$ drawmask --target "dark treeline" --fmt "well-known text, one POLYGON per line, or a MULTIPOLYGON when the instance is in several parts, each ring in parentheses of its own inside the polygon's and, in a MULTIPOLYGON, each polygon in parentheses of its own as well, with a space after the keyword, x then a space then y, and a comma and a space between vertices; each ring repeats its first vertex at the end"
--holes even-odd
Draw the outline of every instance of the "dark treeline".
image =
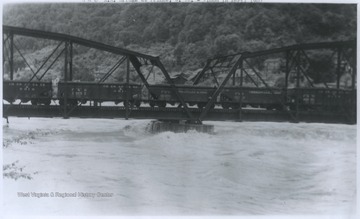
MULTIPOLYGON (((324 41, 346 40, 356 38, 356 5, 342 4, 213 4, 206 3, 187 4, 157 4, 12 4, 4 6, 3 24, 69 34, 117 46, 130 48, 141 52, 145 52, 160 56, 170 71, 191 70, 202 68, 207 58, 219 55, 225 55, 243 51, 253 51, 301 43, 324 41)), ((39 47, 35 40, 27 42, 26 47, 39 47)))

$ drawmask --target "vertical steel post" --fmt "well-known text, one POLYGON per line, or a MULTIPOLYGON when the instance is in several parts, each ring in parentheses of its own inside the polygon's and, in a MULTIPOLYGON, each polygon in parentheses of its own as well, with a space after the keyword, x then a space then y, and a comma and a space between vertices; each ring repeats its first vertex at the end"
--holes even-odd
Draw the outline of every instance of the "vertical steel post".
POLYGON ((352 71, 352 86, 351 84, 352 89, 355 89, 356 80, 357 68, 357 51, 356 47, 354 48, 353 49, 352 54, 353 60, 351 68, 353 69, 351 69, 352 71))
POLYGON ((5 60, 6 62, 5 57, 5 47, 6 49, 5 43, 6 43, 5 39, 5 35, 3 32, 3 48, 2 46, 3 50, 2 48, 3 63, 3 77, 4 79, 5 71, 5 60))
POLYGON ((73 79, 73 42, 70 42, 69 47, 70 45, 69 51, 70 49, 69 54, 69 81, 72 81, 73 79))
POLYGON ((351 63, 351 58, 350 58, 351 72, 352 70, 351 75, 352 79, 351 86, 352 92, 351 90, 352 96, 351 94, 350 109, 350 114, 352 119, 352 123, 355 124, 356 124, 357 116, 357 109, 356 111, 357 106, 356 95, 356 86, 355 88, 357 69, 356 71, 357 61, 357 51, 356 46, 352 48, 351 49, 351 56, 349 57, 352 57, 353 61, 351 63))
POLYGON ((129 84, 130 70, 130 62, 129 57, 127 57, 127 61, 126 78, 126 82, 125 89, 126 91, 125 96, 126 94, 125 99, 125 103, 126 113, 125 118, 127 121, 129 114, 129 98, 130 90, 129 92, 130 88, 129 84))
POLYGON ((287 101, 291 101, 291 98, 288 97, 289 94, 288 89, 288 83, 290 70, 289 67, 290 59, 289 61, 290 57, 290 50, 288 50, 287 49, 285 57, 286 56, 285 73, 285 87, 283 88, 284 90, 284 102, 287 103, 289 102, 287 101))
POLYGON ((14 38, 13 40, 14 36, 11 32, 10 35, 10 58, 9 62, 10 74, 10 80, 13 80, 14 70, 14 38))
POLYGON ((290 50, 286 51, 286 59, 285 74, 285 91, 287 91, 288 87, 288 80, 290 71, 289 67, 290 57, 290 51, 288 51, 290 50))
POLYGON ((65 86, 64 94, 64 118, 68 118, 67 112, 68 96, 68 63, 68 42, 65 42, 65 46, 64 61, 64 82, 65 86))
MULTIPOLYGON (((336 94, 336 99, 340 100, 336 103, 336 104, 341 107, 344 107, 341 105, 343 104, 339 102, 341 101, 340 99, 340 91, 339 93, 340 86, 340 82, 341 72, 340 74, 341 66, 341 56, 342 51, 341 47, 338 47, 337 50, 337 59, 336 76, 336 89, 337 87, 336 94)), ((345 112, 346 114, 348 113, 346 112, 345 112)))
POLYGON ((300 86, 300 64, 301 66, 300 59, 300 52, 298 51, 297 50, 296 59, 297 66, 296 71, 297 69, 296 74, 297 74, 296 79, 297 77, 296 84, 296 88, 299 88, 300 86))
POLYGON ((239 109, 239 120, 241 123, 242 119, 242 107, 243 91, 243 59, 241 58, 239 66, 240 70, 240 94, 239 109))
POLYGON ((243 60, 241 60, 240 67, 241 65, 240 79, 240 87, 244 86, 243 85, 243 78, 244 74, 242 73, 244 73, 243 68, 243 60))
POLYGON ((336 82, 336 88, 339 89, 340 87, 340 76, 341 60, 341 48, 339 48, 341 47, 337 48, 337 61, 336 76, 337 77, 336 82))
POLYGON ((300 63, 300 52, 297 51, 296 58, 297 67, 296 70, 296 109, 295 118, 298 119, 299 108, 300 92, 300 65, 299 67, 300 63))

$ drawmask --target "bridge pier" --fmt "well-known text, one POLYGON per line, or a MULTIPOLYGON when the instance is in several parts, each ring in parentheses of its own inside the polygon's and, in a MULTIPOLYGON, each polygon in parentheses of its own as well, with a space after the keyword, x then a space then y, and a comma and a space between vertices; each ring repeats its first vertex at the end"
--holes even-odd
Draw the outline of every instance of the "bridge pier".
POLYGON ((211 134, 214 133, 214 127, 213 125, 199 124, 194 124, 186 123, 185 121, 173 120, 160 121, 156 120, 157 121, 151 121, 147 128, 148 131, 152 133, 157 133, 162 132, 169 131, 177 133, 185 133, 191 130, 194 130, 198 132, 207 133, 211 134))

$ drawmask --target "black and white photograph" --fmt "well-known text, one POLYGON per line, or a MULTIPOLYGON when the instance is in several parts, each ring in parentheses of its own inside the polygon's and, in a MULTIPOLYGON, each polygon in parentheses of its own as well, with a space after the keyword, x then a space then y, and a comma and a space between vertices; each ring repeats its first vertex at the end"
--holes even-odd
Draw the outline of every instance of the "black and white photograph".
POLYGON ((5 218, 52 217, 180 217, 291 218, 357 218, 357 61, 357 1, 277 2, 262 0, 130 0, 33 1, 2 1, 2 109, 2 197, 1 216, 5 218))

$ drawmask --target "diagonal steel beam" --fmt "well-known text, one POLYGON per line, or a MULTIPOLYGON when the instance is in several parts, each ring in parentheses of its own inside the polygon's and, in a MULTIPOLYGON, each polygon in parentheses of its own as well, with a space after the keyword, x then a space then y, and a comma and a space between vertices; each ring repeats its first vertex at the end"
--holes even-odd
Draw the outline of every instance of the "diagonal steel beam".
MULTIPOLYGON (((165 68, 162 64, 158 57, 157 59, 151 61, 152 64, 160 68, 172 88, 173 92, 175 93, 179 100, 181 104, 182 104, 189 119, 192 121, 196 120, 188 108, 185 102, 179 93, 175 85, 171 79, 165 68)), ((136 56, 129 55, 129 60, 132 64, 136 71, 147 88, 154 99, 157 99, 156 95, 151 92, 150 86, 147 81, 140 69, 141 65, 141 64, 136 56)), ((198 119, 196 122, 201 124, 201 123, 198 119)))
POLYGON ((210 68, 212 74, 214 78, 217 85, 218 87, 219 85, 219 83, 213 70, 213 68, 210 68))
POLYGON ((110 67, 110 70, 100 79, 98 83, 102 83, 103 82, 109 78, 109 76, 111 76, 120 65, 126 60, 126 56, 124 56, 116 63, 115 64, 111 69, 110 67))
POLYGON ((202 70, 196 77, 194 82, 193 85, 197 85, 198 84, 200 80, 208 69, 212 60, 208 59, 205 66, 202 70))
MULTIPOLYGON (((272 95, 276 97, 275 93, 273 91, 268 84, 264 81, 260 75, 250 64, 245 58, 244 60, 250 67, 258 77, 265 86, 270 92, 272 95)), ((298 119, 288 110, 286 110, 286 104, 282 99, 278 98, 278 99, 280 103, 284 108, 284 109, 290 116, 293 120, 293 121, 298 122, 298 119)))
MULTIPOLYGON (((142 73, 140 67, 141 67, 141 63, 139 61, 136 56, 129 55, 128 58, 131 63, 135 69, 139 76, 142 81, 148 90, 150 91, 150 86, 146 79, 142 73)), ((149 92, 152 96, 152 97, 156 99, 157 98, 153 93, 149 92)))
POLYGON ((64 48, 53 61, 50 65, 44 72, 40 77, 39 80, 40 81, 50 69, 53 65, 59 58, 64 52, 65 50, 65 48, 64 48))
MULTIPOLYGON (((299 60, 295 59, 295 61, 297 64, 297 65, 300 69, 302 73, 310 84, 312 88, 313 86, 314 88, 314 86, 307 74, 307 72, 301 65, 301 63, 299 63, 299 60)), ((299 50, 302 51, 303 55, 304 53, 304 51, 303 50, 299 50)))
POLYGON ((159 58, 157 58, 156 61, 157 66, 158 66, 167 80, 171 87, 173 92, 174 92, 184 109, 190 121, 195 121, 195 123, 200 124, 201 124, 201 120, 195 118, 191 112, 190 111, 186 103, 183 98, 180 94, 177 87, 176 86, 170 77, 168 73, 165 68, 161 62, 159 58))
MULTIPOLYGON (((311 66, 311 60, 305 52, 304 50, 300 50, 309 63, 311 66)), ((324 84, 326 88, 329 88, 326 82, 324 80, 323 84, 324 84)), ((334 52, 331 56, 331 60, 332 58, 333 57, 335 53, 334 52)), ((307 79, 309 80, 307 76, 307 75, 304 74, 307 79)), ((311 82, 311 84, 313 88, 313 84, 311 82)), ((295 61, 297 62, 296 58, 295 61)))
POLYGON ((11 34, 4 34, 3 32, 3 47, 7 41, 10 37, 11 34), (6 35, 6 38, 4 38, 4 35, 6 35))
MULTIPOLYGON (((8 58, 9 65, 10 65, 11 55, 10 49, 11 51, 10 47, 9 49, 10 45, 6 44, 3 46, 3 63, 4 61, 3 65, 3 67, 6 60, 4 59, 7 58, 8 58), (5 56, 6 53, 6 57, 5 56)), ((4 72, 4 67, 3 69, 4 72)))
MULTIPOLYGON (((151 74, 153 70, 154 66, 153 64, 151 68, 151 69, 145 79, 147 81, 151 74)), ((141 91, 144 87, 144 83, 141 87, 141 91)))
POLYGON ((155 65, 152 65, 151 69, 148 74, 146 78, 146 81, 148 79, 153 70, 154 66, 155 65))
MULTIPOLYGON (((61 45, 64 42, 60 42, 58 45, 53 51, 47 58, 39 68, 34 75, 30 78, 29 82, 33 80, 33 78, 35 78, 40 71, 45 65, 48 61, 53 55, 61 45)), ((37 79, 39 80, 40 81, 42 77, 41 77, 37 79)))
POLYGON ((247 60, 248 59, 244 59, 245 63, 247 63, 247 64, 250 68, 256 75, 265 86, 265 87, 269 87, 269 85, 264 81, 260 75, 254 68, 247 60))
POLYGON ((211 98, 208 102, 205 107, 202 111, 199 117, 199 120, 202 121, 205 117, 218 96, 225 86, 227 82, 233 74, 234 74, 242 60, 242 57, 240 57, 236 62, 220 85, 213 94, 211 98))
MULTIPOLYGON (((129 55, 128 58, 128 59, 131 63, 138 74, 140 78, 144 84, 147 89, 148 89, 149 93, 152 97, 152 98, 157 99, 157 96, 153 93, 151 91, 150 86, 146 79, 141 71, 140 66, 141 68, 141 64, 136 56, 129 55)), ((153 60, 151 60, 151 62, 153 65, 157 65, 157 63, 153 60)))
MULTIPOLYGON (((33 74, 34 75, 35 75, 35 73, 31 66, 30 65, 27 61, 26 59, 21 52, 18 47, 17 47, 15 43, 13 43, 14 48, 16 49, 25 62, 25 64, 29 67, 33 74)), ((37 79, 38 77, 35 76, 37 79)))
POLYGON ((246 75, 250 78, 253 83, 253 85, 254 83, 256 87, 259 87, 257 83, 256 82, 245 69, 246 68, 241 69, 243 70, 243 73, 244 71, 246 75))
POLYGON ((236 71, 241 64, 242 67, 243 59, 243 55, 241 52, 240 54, 232 55, 218 58, 212 60, 216 60, 216 63, 218 63, 220 59, 224 60, 226 58, 232 57, 232 61, 235 57, 235 61, 232 67, 227 75, 220 85, 215 91, 210 99, 205 106, 205 107, 202 111, 199 117, 199 120, 202 121, 209 111, 211 107, 216 100, 218 96, 223 89, 230 78, 236 71))
MULTIPOLYGON (((297 57, 301 55, 299 52, 303 50, 289 50, 289 57, 286 58, 289 58, 287 65, 288 65, 288 72, 286 74, 286 83, 288 83, 288 77, 292 68, 296 65, 295 64, 301 68, 302 72, 307 72, 306 71, 306 70, 302 68, 300 64, 297 60, 297 57)), ((304 73, 304 75, 310 83, 313 88, 313 84, 312 83, 306 74, 304 73)), ((309 64, 311 64, 310 60, 305 53, 304 54, 308 60, 309 64)), ((327 88, 327 85, 324 81, 324 83, 327 88)), ((287 85, 286 88, 288 87, 287 85)))

